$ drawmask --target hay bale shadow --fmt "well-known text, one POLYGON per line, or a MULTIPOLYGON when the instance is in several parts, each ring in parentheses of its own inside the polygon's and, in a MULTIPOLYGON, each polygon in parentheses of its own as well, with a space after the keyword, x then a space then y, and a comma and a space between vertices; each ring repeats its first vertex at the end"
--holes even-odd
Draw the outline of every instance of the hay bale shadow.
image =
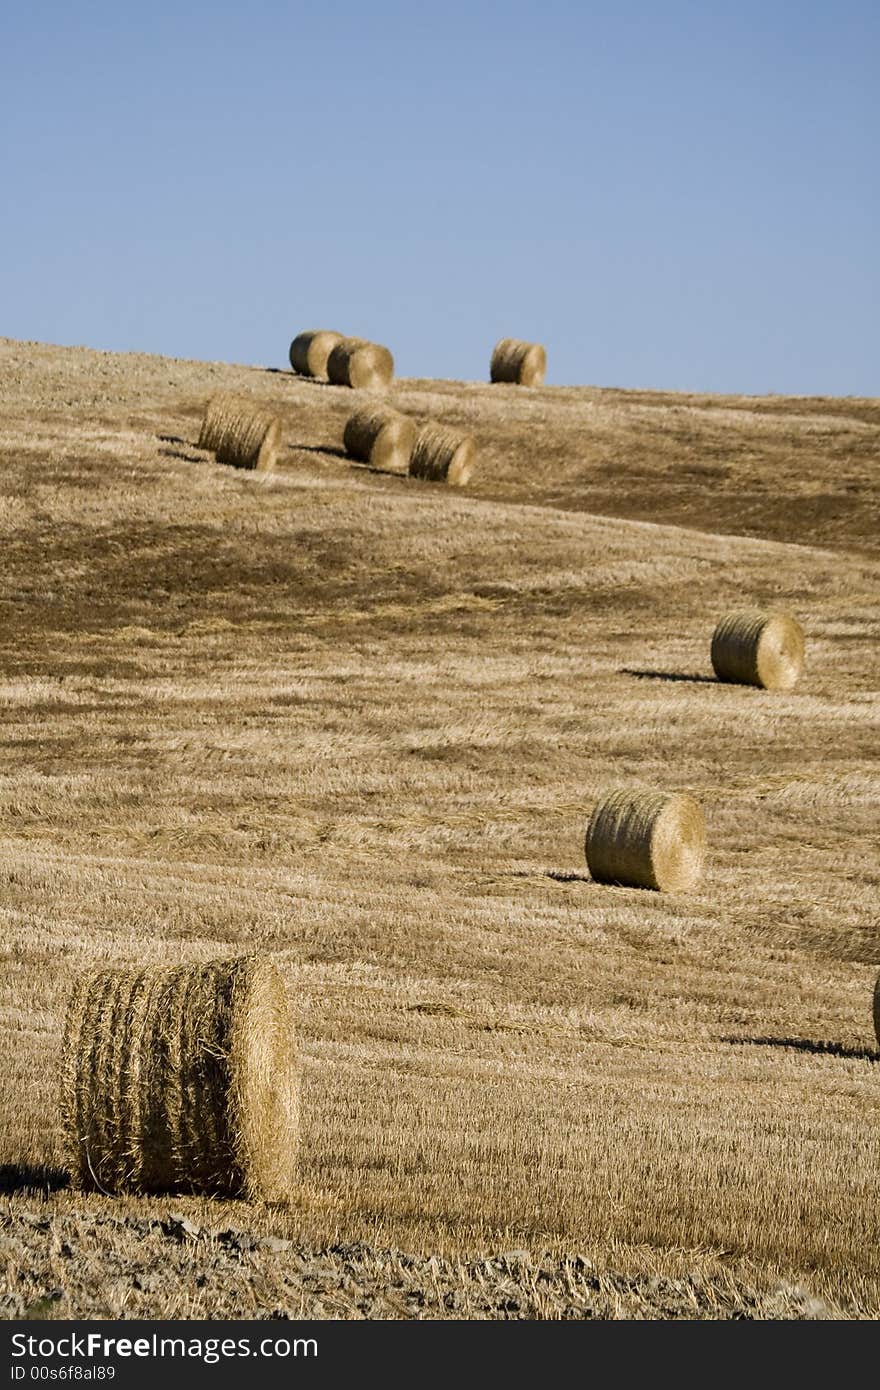
POLYGON ((323 388, 332 387, 334 384, 326 380, 309 376, 292 371, 294 370, 274 367, 258 367, 252 369, 261 373, 281 375, 293 382, 304 383, 323 388))
POLYGON ((701 674, 693 674, 678 672, 657 671, 652 669, 620 668, 617 674, 624 674, 639 679, 649 679, 676 682, 719 684, 715 677, 701 674))
POLYGON ((158 449, 160 456, 170 457, 193 463, 200 463, 205 461, 211 456, 204 451, 192 452, 185 452, 185 450, 198 450, 198 446, 191 441, 179 436, 171 434, 160 434, 155 437, 159 443, 176 447, 158 449))
POLYGON ((159 449, 160 456, 170 457, 192 463, 197 464, 209 461, 209 456, 205 454, 189 454, 177 449, 159 449))
POLYGON ((577 871, 557 870, 547 870, 536 869, 532 870, 512 870, 503 876, 518 878, 530 879, 538 877, 551 879, 556 882, 565 883, 575 882, 592 884, 594 880, 588 875, 577 871))
POLYGON ((880 1062, 880 1050, 868 1048, 855 1047, 829 1040, 816 1040, 792 1037, 748 1037, 733 1036, 722 1038, 723 1042, 733 1045, 759 1046, 800 1051, 815 1055, 825 1055, 848 1059, 863 1060, 875 1063, 880 1062))
POLYGON ((351 462, 350 458, 346 451, 338 446, 322 445, 319 446, 296 443, 289 446, 289 448, 294 450, 327 455, 341 459, 347 462, 351 462))
POLYGON ((0 1164, 0 1193, 7 1194, 29 1190, 49 1190, 56 1191, 70 1186, 70 1175, 66 1170, 46 1165, 22 1164, 0 1164))
POLYGON ((299 451, 313 453, 337 459, 347 464, 352 471, 365 472, 378 476, 401 479, 408 479, 408 473, 400 470, 375 467, 368 463, 363 463, 354 459, 343 449, 336 446, 321 446, 300 444, 298 443, 287 446, 292 451, 299 451))

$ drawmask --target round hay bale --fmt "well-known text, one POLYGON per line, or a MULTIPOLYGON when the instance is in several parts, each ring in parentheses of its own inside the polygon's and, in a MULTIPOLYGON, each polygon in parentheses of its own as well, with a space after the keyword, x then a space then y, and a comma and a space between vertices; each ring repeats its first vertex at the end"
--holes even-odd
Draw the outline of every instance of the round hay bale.
POLYGON ((722 681, 753 685, 770 690, 790 690, 800 677, 804 663, 805 646, 803 629, 795 619, 784 613, 746 609, 730 613, 720 620, 714 631, 711 647, 711 662, 716 675, 722 681))
POLYGON ((700 805, 691 796, 658 792, 618 790, 605 796, 595 808, 586 832, 585 853, 590 874, 597 882, 680 892, 690 889, 700 877, 705 853, 705 823, 700 805))
POLYGON ((427 424, 418 432, 410 461, 409 470, 411 476, 431 481, 444 481, 451 486, 465 486, 469 480, 476 464, 477 450, 476 441, 472 436, 435 424, 427 424))
POLYGON ((266 472, 274 468, 281 442, 281 420, 269 412, 255 407, 248 401, 229 393, 221 393, 211 398, 207 405, 198 441, 198 447, 215 453, 216 460, 236 467, 266 472))
POLYGON ((358 338, 348 337, 336 344, 329 354, 327 362, 327 375, 331 383, 359 389, 381 390, 389 387, 394 375, 394 362, 392 354, 386 347, 358 338))
POLYGON ((878 1046, 880 1046, 880 976, 879 974, 874 988, 873 1001, 873 1023, 878 1046))
POLYGON ((383 470, 407 473, 416 437, 416 425, 412 419, 394 410, 368 407, 353 414, 345 424, 343 439, 345 449, 354 458, 383 470))
POLYGON ((505 337, 496 344, 492 354, 490 368, 490 379, 492 383, 510 383, 527 386, 537 386, 543 384, 546 372, 546 351, 542 345, 505 337))
POLYGON ((104 970, 84 974, 74 986, 66 1017, 62 1087, 62 1108, 69 1168, 75 1186, 109 1193, 176 1191, 247 1197, 253 1200, 286 1200, 294 1184, 298 1130, 295 1045, 287 988, 277 966, 268 958, 244 957, 202 965, 122 971, 104 970))
POLYGON ((289 354, 289 358, 292 369, 297 373, 312 378, 327 376, 327 365, 329 354, 336 345, 343 340, 344 335, 328 330, 310 330, 297 335, 291 343, 289 354))

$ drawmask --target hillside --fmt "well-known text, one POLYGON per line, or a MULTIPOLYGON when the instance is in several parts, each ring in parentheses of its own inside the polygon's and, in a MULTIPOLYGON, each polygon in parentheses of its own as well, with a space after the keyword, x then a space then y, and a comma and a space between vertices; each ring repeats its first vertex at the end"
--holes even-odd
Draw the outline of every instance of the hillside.
POLYGON ((276 371, 0 341, 0 523, 3 529, 0 977, 0 1311, 16 1317, 58 1288, 63 1315, 444 1315, 878 1316, 880 1072, 870 1010, 878 947, 878 401, 717 398, 571 388, 530 390, 407 379, 391 392, 401 409, 469 426, 482 447, 475 484, 462 492, 353 468, 341 453, 342 425, 362 396, 276 371), (91 964, 199 960, 255 948, 280 952, 295 984, 303 1063, 303 1186, 293 1213, 177 1198, 123 1202, 69 1193, 61 1175, 56 1086, 60 1021, 72 971, 91 964), (582 854, 586 820, 600 793, 619 782, 691 790, 706 810, 711 856, 698 891, 680 898, 592 884, 582 854), (712 626, 725 609, 755 602, 791 608, 807 629, 808 670, 790 695, 717 684, 707 660, 712 626), (287 452, 268 478, 221 467, 193 447, 205 398, 220 387, 250 391, 283 413, 287 452), (423 1301, 389 1293, 401 1254, 436 1263, 415 1281, 423 1301), (226 1227, 257 1234, 252 1247, 218 1239, 226 1227), (170 1271, 162 1288, 143 1273, 146 1260, 170 1271), (517 1250, 517 1275, 496 1257, 517 1250))

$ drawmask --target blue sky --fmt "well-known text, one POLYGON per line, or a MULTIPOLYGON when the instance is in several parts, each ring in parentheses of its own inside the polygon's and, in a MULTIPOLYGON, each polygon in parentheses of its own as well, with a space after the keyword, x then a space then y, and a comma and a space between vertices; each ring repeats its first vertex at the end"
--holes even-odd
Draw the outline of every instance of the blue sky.
POLYGON ((283 366, 290 338, 302 328, 326 326, 387 342, 403 375, 484 378, 493 341, 508 334, 546 343, 549 382, 761 393, 880 394, 880 11, 876 3, 660 2, 450 3, 424 13, 415 4, 186 3, 56 5, 36 1, 0 10, 0 334, 18 338, 283 366))

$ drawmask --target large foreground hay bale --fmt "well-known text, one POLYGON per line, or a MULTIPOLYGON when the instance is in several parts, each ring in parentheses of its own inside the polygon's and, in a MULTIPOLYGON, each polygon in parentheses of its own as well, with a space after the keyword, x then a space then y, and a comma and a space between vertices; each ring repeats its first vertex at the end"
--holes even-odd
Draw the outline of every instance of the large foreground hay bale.
POLYGON ((407 473, 416 438, 416 425, 412 419, 392 409, 368 407, 353 414, 346 423, 343 437, 344 447, 351 456, 376 468, 407 473))
POLYGON ((431 481, 443 481, 452 486, 465 486, 469 480, 476 462, 477 451, 476 442, 472 436, 435 424, 427 424, 418 432, 410 461, 409 470, 411 476, 431 481))
POLYGON ((390 385, 394 374, 394 362, 392 354, 386 347, 358 338, 345 338, 333 347, 327 360, 327 374, 331 383, 359 389, 385 389, 390 385))
POLYGON ((587 864, 593 878, 598 882, 656 889, 661 891, 680 892, 691 888, 701 875, 705 850, 705 824, 700 805, 688 795, 626 790, 617 790, 605 796, 595 808, 587 829, 585 848, 587 864))
POLYGON ((496 344, 492 354, 490 368, 490 380, 494 383, 510 383, 528 386, 537 386, 543 383, 546 371, 546 351, 542 345, 505 337, 496 344))
POLYGON ((803 629, 795 619, 784 613, 745 609, 730 613, 720 620, 714 631, 711 647, 711 662, 718 680, 759 686, 769 690, 789 690, 795 685, 803 669, 805 646, 803 629))
POLYGON ((75 1185, 108 1193, 178 1191, 245 1196, 254 1200, 284 1200, 290 1196, 294 1179, 298 1126, 294 1035, 286 984, 276 965, 268 958, 244 957, 201 965, 123 971, 103 970, 84 974, 74 986, 66 1018, 62 1102, 70 1170, 75 1185))
POLYGON ((228 393, 221 393, 211 398, 207 405, 198 441, 198 447, 215 453, 217 460, 237 467, 267 472, 274 468, 280 445, 281 421, 269 412, 255 407, 249 401, 228 393))
POLYGON ((326 377, 329 354, 336 345, 343 340, 344 335, 328 330, 310 330, 297 335, 291 343, 289 354, 289 358, 292 369, 299 374, 309 377, 326 377))
POLYGON ((873 997, 873 1019, 875 1034, 877 1042, 880 1047, 880 975, 878 975, 875 985, 873 997))

